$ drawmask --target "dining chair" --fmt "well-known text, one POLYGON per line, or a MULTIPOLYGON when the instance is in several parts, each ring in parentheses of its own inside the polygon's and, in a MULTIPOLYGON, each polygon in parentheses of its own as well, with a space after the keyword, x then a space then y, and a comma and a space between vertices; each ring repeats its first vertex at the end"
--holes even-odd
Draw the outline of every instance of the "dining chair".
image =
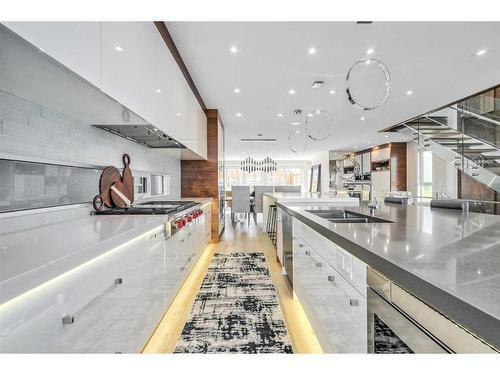
POLYGON ((235 223, 234 218, 234 214, 239 213, 244 213, 246 218, 250 217, 249 216, 250 210, 250 186, 232 186, 231 189, 232 200, 231 207, 231 220, 233 224, 235 223))
POLYGON ((262 213, 263 213, 263 197, 265 193, 272 193, 273 191, 273 186, 255 186, 254 189, 255 194, 253 210, 254 218, 255 223, 257 223, 257 214, 262 213))

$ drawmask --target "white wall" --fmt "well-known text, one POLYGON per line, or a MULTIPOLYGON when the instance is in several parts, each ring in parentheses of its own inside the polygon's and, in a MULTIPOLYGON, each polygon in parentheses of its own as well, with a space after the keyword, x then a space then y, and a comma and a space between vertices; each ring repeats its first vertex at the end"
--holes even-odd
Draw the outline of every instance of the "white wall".
POLYGON ((52 162, 81 163, 103 166, 112 165, 122 168, 122 153, 128 153, 131 158, 131 167, 133 171, 153 172, 171 175, 170 197, 180 197, 180 150, 153 150, 91 126, 61 113, 0 91, 0 157, 5 158, 26 158, 32 160, 45 159, 52 162))
POLYGON ((311 157, 312 166, 319 164, 321 165, 321 193, 329 193, 329 159, 330 151, 324 151, 319 153, 315 154, 311 157))

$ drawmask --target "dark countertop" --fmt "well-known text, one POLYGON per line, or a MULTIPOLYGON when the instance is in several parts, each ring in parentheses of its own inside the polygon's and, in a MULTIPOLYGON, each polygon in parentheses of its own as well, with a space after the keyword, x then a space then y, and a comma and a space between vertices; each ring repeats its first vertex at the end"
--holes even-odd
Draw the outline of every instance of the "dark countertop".
POLYGON ((423 206, 388 204, 381 204, 378 210, 371 211, 364 202, 360 207, 344 207, 347 210, 392 221, 394 223, 332 223, 306 211, 312 209, 328 209, 328 204, 295 207, 290 203, 278 203, 279 206, 296 218, 331 240, 373 268, 379 271, 407 290, 457 323, 475 333, 497 348, 500 348, 500 216, 471 213, 464 213, 455 210, 433 209, 423 206))

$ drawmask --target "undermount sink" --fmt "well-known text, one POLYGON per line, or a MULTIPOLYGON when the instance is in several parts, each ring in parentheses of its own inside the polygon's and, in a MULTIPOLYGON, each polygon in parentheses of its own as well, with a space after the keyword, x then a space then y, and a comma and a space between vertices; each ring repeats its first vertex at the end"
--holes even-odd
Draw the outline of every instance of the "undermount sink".
POLYGON ((345 210, 305 210, 308 212, 334 223, 392 223, 392 221, 387 220, 372 216, 367 216, 356 212, 345 210))

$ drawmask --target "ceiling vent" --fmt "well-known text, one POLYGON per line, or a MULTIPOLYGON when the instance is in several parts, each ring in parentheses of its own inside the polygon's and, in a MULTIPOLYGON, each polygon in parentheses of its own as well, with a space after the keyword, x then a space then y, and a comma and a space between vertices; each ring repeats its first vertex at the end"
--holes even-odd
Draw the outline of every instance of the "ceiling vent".
POLYGON ((313 81, 312 88, 320 88, 324 85, 324 81, 315 81, 314 83, 313 81))
POLYGON ((275 138, 243 138, 239 140, 242 142, 275 142, 278 140, 275 138))
POLYGON ((296 115, 300 115, 302 114, 302 110, 301 109, 297 109, 293 111, 293 114, 296 115))

